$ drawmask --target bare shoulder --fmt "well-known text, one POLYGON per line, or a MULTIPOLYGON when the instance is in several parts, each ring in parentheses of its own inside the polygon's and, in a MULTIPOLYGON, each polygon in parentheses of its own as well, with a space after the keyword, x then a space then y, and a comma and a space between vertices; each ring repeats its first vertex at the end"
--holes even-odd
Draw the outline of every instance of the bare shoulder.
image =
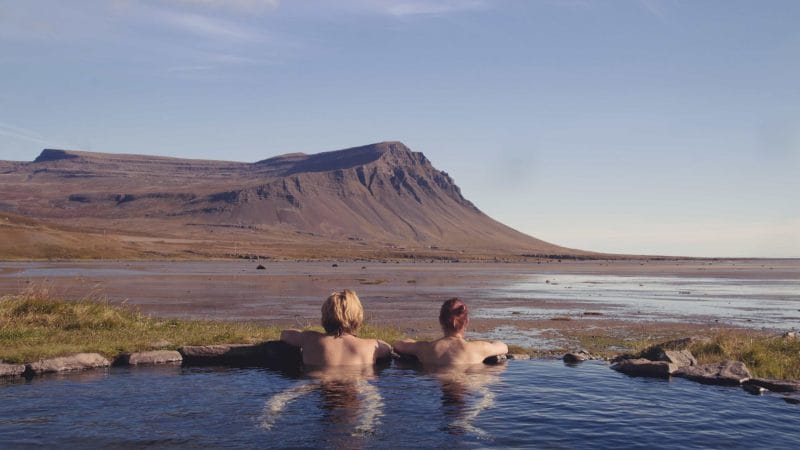
POLYGON ((292 329, 288 330, 282 330, 280 340, 294 346, 301 347, 312 341, 318 341, 324 334, 314 331, 304 331, 292 329))

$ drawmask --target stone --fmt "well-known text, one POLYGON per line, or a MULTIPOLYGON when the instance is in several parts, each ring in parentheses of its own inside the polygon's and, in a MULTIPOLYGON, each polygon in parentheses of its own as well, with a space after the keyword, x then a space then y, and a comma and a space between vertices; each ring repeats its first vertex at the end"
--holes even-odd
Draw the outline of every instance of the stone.
POLYGON ((683 350, 687 350, 692 344, 700 342, 709 342, 709 338, 688 337, 664 342, 649 347, 640 353, 640 357, 656 361, 657 360, 661 360, 660 358, 663 353, 668 350, 678 351, 683 350))
POLYGON ((486 364, 500 364, 506 361, 507 360, 507 356, 503 354, 504 355, 498 355, 492 356, 485 358, 483 362, 486 364))
POLYGON ((0 363, 0 377, 13 377, 22 376, 25 371, 25 365, 18 364, 14 364, 0 363))
POLYGON ((768 390, 764 388, 763 387, 751 384, 742 384, 742 388, 747 392, 753 395, 761 395, 768 390))
POLYGON ((694 355, 688 350, 662 350, 657 359, 659 361, 665 361, 675 365, 679 368, 682 367, 698 365, 694 355))
POLYGON ((612 369, 628 375, 635 376, 667 378, 678 369, 675 365, 665 361, 653 361, 641 358, 639 359, 630 359, 622 360, 611 366, 612 369))
POLYGON ((709 364, 681 367, 673 375, 708 384, 729 385, 738 385, 751 378, 750 372, 743 362, 728 360, 718 364, 709 364))
POLYGON ((178 350, 182 356, 185 364, 192 365, 229 365, 262 366, 281 368, 299 367, 302 362, 302 356, 299 348, 291 346, 281 341, 266 341, 258 344, 230 344, 199 346, 184 346, 178 350))
POLYGON ((527 360, 531 359, 531 356, 527 354, 521 353, 510 353, 506 355, 507 359, 520 360, 527 360))
POLYGON ((752 378, 743 382, 747 385, 759 386, 773 392, 800 392, 800 381, 781 380, 757 378, 752 378))
POLYGON ((83 370, 110 366, 110 362, 106 358, 99 354, 95 353, 80 353, 74 355, 40 360, 36 362, 27 364, 25 372, 28 374, 39 374, 83 370))
POLYGON ((181 354, 179 352, 171 350, 158 350, 154 351, 150 351, 121 354, 115 361, 115 365, 149 365, 173 363, 181 363, 183 359, 181 354))
POLYGON ((264 266, 259 264, 256 268, 256 270, 266 270, 266 267, 264 266))
POLYGON ((592 359, 592 355, 584 350, 579 350, 574 352, 569 352, 563 355, 562 360, 566 363, 572 363, 572 364, 581 362, 592 359))
POLYGON ((794 331, 786 331, 782 336, 784 339, 789 340, 794 340, 798 339, 798 332, 794 331))

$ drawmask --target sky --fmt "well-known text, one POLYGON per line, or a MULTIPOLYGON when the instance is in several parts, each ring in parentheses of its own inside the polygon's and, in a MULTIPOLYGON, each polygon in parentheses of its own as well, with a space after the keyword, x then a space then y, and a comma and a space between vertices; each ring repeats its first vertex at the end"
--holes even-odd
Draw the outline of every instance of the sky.
POLYGON ((471 201, 492 217, 523 232, 560 245, 603 252, 720 257, 800 257, 800 2, 792 0, 397 0, 0 0, 0 160, 32 161, 44 147, 252 162, 288 152, 313 153, 396 139, 425 154, 438 169, 448 172, 471 201))

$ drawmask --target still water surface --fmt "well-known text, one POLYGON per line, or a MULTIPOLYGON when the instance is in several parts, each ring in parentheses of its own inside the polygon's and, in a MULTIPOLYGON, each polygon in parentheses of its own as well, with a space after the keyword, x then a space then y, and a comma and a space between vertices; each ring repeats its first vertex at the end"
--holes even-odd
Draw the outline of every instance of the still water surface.
POLYGON ((752 396, 737 388, 707 386, 676 378, 671 381, 626 377, 597 362, 568 367, 559 361, 511 361, 505 365, 488 367, 466 373, 439 374, 395 366, 384 369, 373 377, 333 382, 261 369, 168 367, 152 368, 121 368, 60 377, 50 377, 0 384, 0 448, 49 447, 231 447, 440 448, 444 446, 542 448, 794 448, 800 438, 800 406, 789 404, 778 395, 752 396))

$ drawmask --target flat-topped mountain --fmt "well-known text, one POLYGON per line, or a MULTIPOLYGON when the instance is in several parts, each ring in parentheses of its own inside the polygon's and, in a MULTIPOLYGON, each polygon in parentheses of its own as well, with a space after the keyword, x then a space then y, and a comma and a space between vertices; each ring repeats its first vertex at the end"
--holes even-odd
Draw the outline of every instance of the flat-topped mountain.
MULTIPOLYGON (((46 149, 32 162, 0 162, 0 210, 38 221, 51 232, 90 233, 126 250, 121 253, 160 256, 200 255, 217 256, 244 253, 272 256, 310 257, 361 256, 440 256, 589 255, 550 244, 516 231, 488 217, 464 197, 448 173, 437 170, 422 153, 412 151, 400 142, 385 142, 342 150, 313 154, 292 153, 248 163, 46 149)), ((36 246, 35 232, 30 244, 36 246)))

